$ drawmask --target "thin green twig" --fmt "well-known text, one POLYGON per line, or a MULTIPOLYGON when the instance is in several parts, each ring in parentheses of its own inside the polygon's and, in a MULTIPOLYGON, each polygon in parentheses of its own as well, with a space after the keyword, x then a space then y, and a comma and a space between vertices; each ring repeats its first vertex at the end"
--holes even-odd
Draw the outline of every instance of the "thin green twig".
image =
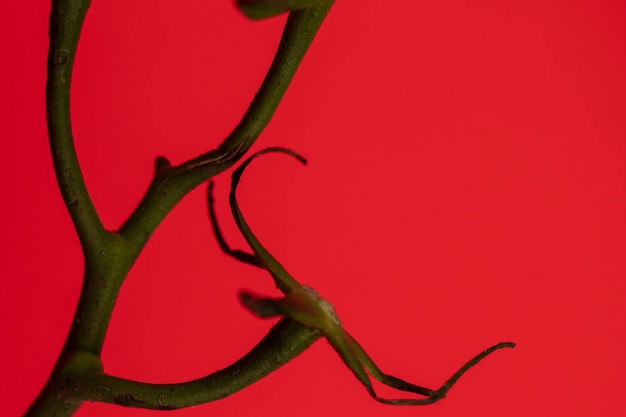
POLYGON ((270 121, 296 72, 303 58, 333 3, 329 3, 290 13, 274 60, 261 86, 240 122, 218 148, 180 165, 175 167, 167 165, 164 159, 160 159, 159 169, 155 170, 155 177, 148 191, 135 211, 119 232, 138 248, 142 247, 146 240, 164 217, 185 194, 208 179, 232 166, 251 146, 270 121))
POLYGON ((74 146, 70 110, 70 86, 77 45, 85 15, 91 0, 53 0, 50 18, 50 41, 47 65, 48 77, 46 87, 46 109, 49 140, 54 167, 59 188, 76 230, 83 249, 88 252, 106 238, 106 234, 87 191, 74 146))

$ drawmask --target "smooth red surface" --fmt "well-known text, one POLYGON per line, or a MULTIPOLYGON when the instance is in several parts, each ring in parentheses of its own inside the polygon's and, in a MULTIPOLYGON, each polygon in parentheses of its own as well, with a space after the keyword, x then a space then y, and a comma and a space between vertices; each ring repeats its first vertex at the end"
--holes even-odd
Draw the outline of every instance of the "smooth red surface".
MULTIPOLYGON (((332 302, 347 327, 385 371, 429 387, 439 385, 465 360, 492 343, 513 339, 519 347, 497 353, 469 373, 443 402, 421 409, 383 406, 371 400, 325 342, 317 342, 309 351, 264 380, 225 400, 167 414, 171 416, 614 416, 625 415, 626 219, 626 8, 623 1, 406 1, 338 0, 272 122, 253 149, 285 145, 309 157, 306 169, 280 155, 257 161, 242 180, 241 205, 257 235, 298 279, 312 286, 332 302)), ((228 1, 94 1, 86 21, 75 68, 72 101, 76 145, 91 195, 107 227, 116 228, 136 205, 149 183, 154 157, 164 154, 176 164, 216 146, 237 122, 262 79, 278 41, 285 17, 254 23, 245 20, 228 1)), ((0 282, 0 388, 3 416, 20 416, 43 385, 66 336, 80 289, 82 261, 75 235, 56 187, 47 144, 44 91, 49 1, 3 2, 0 134, 3 146, 2 275, 0 282)), ((108 373, 153 382, 174 382, 199 377, 230 364, 256 343, 271 326, 244 311, 235 298, 241 287, 267 294, 274 292, 269 275, 222 256, 210 234, 202 187, 183 200, 159 228, 123 286, 104 347, 103 360, 108 373)), ((227 208, 228 174, 216 178, 219 213, 232 245, 244 247, 227 208)), ((76 416, 155 416, 163 413, 87 403, 76 416)))

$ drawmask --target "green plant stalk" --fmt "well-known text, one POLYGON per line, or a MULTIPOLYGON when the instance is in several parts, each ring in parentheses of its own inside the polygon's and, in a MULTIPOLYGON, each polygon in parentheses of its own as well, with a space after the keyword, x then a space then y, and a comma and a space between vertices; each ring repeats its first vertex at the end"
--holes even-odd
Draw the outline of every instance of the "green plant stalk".
MULTIPOLYGON (((155 173, 146 195, 118 233, 105 230, 89 197, 74 148, 70 112, 70 93, 71 77, 80 33, 90 0, 52 0, 50 19, 50 41, 46 95, 48 130, 53 161, 59 187, 81 243, 85 262, 83 285, 74 319, 66 342, 47 383, 27 412, 26 416, 64 417, 72 415, 83 401, 105 401, 131 406, 142 406, 122 399, 135 395, 140 398, 139 392, 147 386, 153 391, 157 385, 124 380, 103 374, 100 354, 117 295, 128 272, 149 238, 161 221, 186 194, 201 183, 230 167, 246 152, 269 122, 322 22, 330 9, 332 1, 290 13, 276 56, 255 98, 237 126, 218 148, 177 166, 171 166, 165 158, 158 158, 155 164, 155 173), (99 394, 94 383, 101 382, 103 377, 110 384, 108 396, 99 394), (132 386, 139 393, 134 394, 127 392, 132 386)), ((234 373, 227 379, 222 372, 180 385, 179 397, 168 398, 169 407, 195 405, 220 397, 214 392, 231 393, 255 381, 293 358, 319 337, 316 333, 293 324, 271 332, 247 357, 251 371, 234 373), (262 348, 277 341, 281 342, 282 350, 262 348), (210 384, 212 396, 203 394, 210 384), (259 370, 253 370, 256 362, 259 370)), ((160 408, 160 402, 153 406, 146 400, 146 408, 160 408)))
POLYGON ((72 72, 80 31, 91 0, 53 0, 50 17, 50 43, 47 63, 46 108, 48 131, 51 150, 58 185, 84 250, 89 250, 107 236, 103 227, 88 194, 75 152, 70 115, 70 88, 72 72))
POLYGON ((233 394, 264 377, 300 354, 322 335, 316 330, 308 328, 288 319, 281 319, 253 349, 234 363, 207 376, 187 382, 170 384, 159 384, 145 383, 112 376, 99 372, 86 373, 80 380, 74 380, 72 385, 68 385, 67 393, 80 392, 79 398, 86 397, 90 400, 124 406, 148 409, 167 410, 179 409, 221 399, 233 394))
POLYGON ((265 79, 240 122, 218 148, 175 167, 170 166, 164 158, 157 160, 154 179, 149 189, 137 209, 119 231, 123 236, 140 246, 163 218, 186 193, 206 180, 230 167, 246 152, 268 124, 286 91, 298 67, 315 36, 321 24, 331 8, 332 3, 326 3, 298 11, 291 12, 287 21, 274 59, 265 79))

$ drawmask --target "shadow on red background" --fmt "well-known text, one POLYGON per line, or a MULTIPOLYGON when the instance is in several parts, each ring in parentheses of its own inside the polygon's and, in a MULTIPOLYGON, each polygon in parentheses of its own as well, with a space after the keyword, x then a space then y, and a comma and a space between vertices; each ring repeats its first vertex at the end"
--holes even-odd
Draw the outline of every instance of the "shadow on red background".
MULTIPOLYGON (((625 8, 621 1, 530 1, 521 5, 492 1, 394 2, 394 8, 379 7, 378 2, 338 0, 276 115, 254 148, 285 145, 309 157, 306 169, 281 156, 270 156, 252 166, 241 185, 242 207, 256 233, 294 275, 333 302, 345 325, 386 371, 423 385, 436 386, 469 357, 496 341, 516 340, 518 349, 497 353, 467 375, 443 402, 420 410, 382 406, 371 400, 324 341, 316 343, 310 350, 266 379, 225 400, 169 414, 179 416, 223 415, 292 416, 457 416, 615 416, 624 414, 625 272, 626 45, 625 8)), ((72 101, 76 145, 90 192, 107 227, 116 228, 134 208, 148 185, 154 157, 164 154, 176 164, 216 146, 237 122, 261 81, 279 39, 284 17, 252 24, 237 13, 229 2, 94 1, 86 21, 75 68, 72 101)), ((3 271, 0 287, 0 323, 3 335, 0 389, 4 394, 3 415, 20 416, 45 382, 69 328, 80 287, 82 264, 78 243, 56 187, 46 138, 44 94, 48 1, 9 1, 0 29, 4 43, 0 135, 4 144, 3 271)), ((258 341, 272 325, 247 314, 235 299, 241 287, 264 293, 274 292, 268 275, 222 256, 210 234, 202 186, 186 198, 160 226, 123 287, 104 347, 104 364, 109 373, 152 382, 175 382, 203 376, 234 361, 258 341)), ((231 243, 244 247, 227 210, 228 174, 217 178, 219 213, 231 243)), ((152 416, 160 413, 87 403, 76 416, 152 416)))

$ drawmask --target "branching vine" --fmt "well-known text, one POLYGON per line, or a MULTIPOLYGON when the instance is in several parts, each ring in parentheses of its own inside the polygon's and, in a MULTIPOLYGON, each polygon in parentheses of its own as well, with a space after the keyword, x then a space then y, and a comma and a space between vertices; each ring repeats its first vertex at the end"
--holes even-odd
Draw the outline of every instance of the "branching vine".
MULTIPOLYGON (((240 298, 245 307, 261 317, 284 316, 255 347, 229 367, 193 381, 174 384, 153 384, 125 379, 104 373, 101 351, 115 302, 125 277, 157 226, 181 199, 194 188, 232 166, 246 153, 269 122, 313 39, 333 4, 333 0, 236 0, 236 6, 251 19, 264 18, 285 12, 289 13, 275 57, 259 90, 239 123, 217 148, 176 166, 163 157, 156 158, 153 178, 144 197, 119 230, 111 231, 105 229, 88 194, 74 146, 70 109, 71 76, 81 30, 90 0, 52 0, 46 94, 48 132, 53 162, 60 191, 78 235, 85 262, 83 284, 75 316, 67 339, 48 381, 27 412, 26 416, 66 417, 71 415, 87 400, 151 409, 176 409, 204 403, 226 397, 259 380, 301 353, 320 337, 325 337, 358 379, 376 400, 390 404, 419 405, 439 401, 465 371, 496 349, 513 346, 512 342, 501 343, 482 352, 465 365, 436 391, 414 385, 383 373, 361 347, 342 327, 329 303, 291 277, 252 234, 238 208, 235 193, 240 176, 255 154, 234 171, 230 202, 235 220, 254 253, 230 250, 219 230, 212 206, 212 182, 209 187, 209 206, 213 227, 220 247, 237 259, 266 269, 285 296, 279 300, 263 298, 242 291, 240 298), (420 395, 426 398, 389 400, 378 397, 371 386, 368 374, 393 388, 420 395)), ((263 152, 283 152, 301 159, 297 154, 281 148, 271 148, 263 152)))

